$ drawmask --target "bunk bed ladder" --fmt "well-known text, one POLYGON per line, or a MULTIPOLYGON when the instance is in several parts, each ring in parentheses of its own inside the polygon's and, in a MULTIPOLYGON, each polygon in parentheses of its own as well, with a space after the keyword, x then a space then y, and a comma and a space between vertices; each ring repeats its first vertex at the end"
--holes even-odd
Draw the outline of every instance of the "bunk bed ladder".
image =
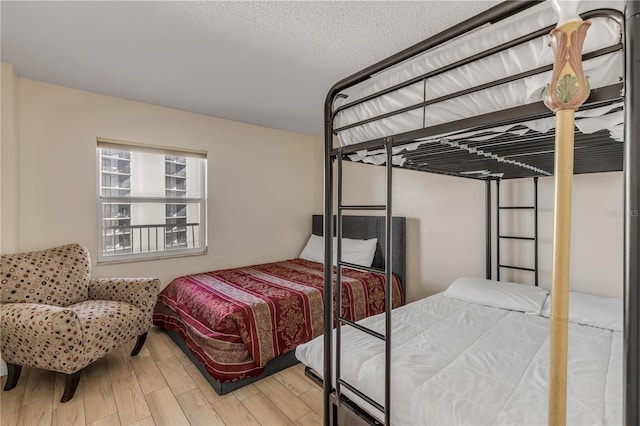
POLYGON ((388 138, 385 142, 386 158, 386 203, 382 205, 343 205, 343 174, 342 165, 343 159, 342 149, 338 149, 337 162, 337 216, 336 227, 337 247, 336 296, 337 314, 336 318, 335 363, 335 401, 338 411, 337 423, 341 422, 340 407, 343 402, 341 396, 342 388, 347 389, 384 414, 384 425, 390 425, 390 408, 391 394, 390 389, 391 379, 390 370, 391 330, 392 284, 392 211, 391 205, 392 197, 392 139, 388 138), (344 324, 385 342, 385 393, 384 406, 341 378, 341 328, 344 324), (386 282, 385 297, 385 333, 383 334, 342 317, 342 267, 372 272, 384 273, 386 282), (342 261, 342 220, 343 212, 349 210, 372 210, 385 212, 385 269, 366 267, 342 261))
POLYGON ((533 205, 521 206, 502 206, 500 203, 500 179, 496 180, 496 205, 497 227, 496 249, 497 265, 497 280, 500 280, 501 274, 501 269, 510 269, 533 272, 534 276, 534 285, 539 286, 538 255, 538 177, 533 177, 534 191, 534 200, 533 205), (522 241, 529 241, 534 243, 534 264, 533 268, 520 266, 502 264, 500 260, 500 244, 503 239, 522 241), (534 217, 534 236, 501 235, 501 210, 533 211, 534 217))

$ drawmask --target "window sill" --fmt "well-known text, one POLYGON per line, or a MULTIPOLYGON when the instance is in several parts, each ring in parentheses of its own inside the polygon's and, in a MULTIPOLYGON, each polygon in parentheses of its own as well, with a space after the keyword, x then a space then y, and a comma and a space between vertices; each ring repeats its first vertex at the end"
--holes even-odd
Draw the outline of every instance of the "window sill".
POLYGON ((150 256, 144 256, 133 258, 124 258, 120 259, 116 258, 106 260, 104 259, 98 258, 96 265, 105 265, 118 264, 138 262, 153 261, 168 259, 182 258, 185 257, 200 256, 208 254, 208 247, 205 247, 204 251, 191 252, 185 253, 175 253, 164 255, 151 254, 150 256))

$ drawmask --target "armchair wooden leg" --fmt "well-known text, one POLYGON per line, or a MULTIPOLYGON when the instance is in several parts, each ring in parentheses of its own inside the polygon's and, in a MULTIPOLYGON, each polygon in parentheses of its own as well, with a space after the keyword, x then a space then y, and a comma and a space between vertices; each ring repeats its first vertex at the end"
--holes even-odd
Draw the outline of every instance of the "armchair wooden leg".
POLYGON ((71 374, 65 374, 65 388, 62 397, 60 401, 61 403, 65 403, 71 399, 72 399, 78 386, 82 369, 76 372, 71 374))
POLYGON ((8 391, 12 389, 16 386, 20 376, 22 368, 22 365, 19 365, 8 363, 7 362, 8 374, 7 380, 5 384, 4 391, 8 391))
POLYGON ((139 336, 138 337, 136 344, 131 353, 131 356, 135 356, 139 353, 143 346, 146 340, 147 336, 147 332, 145 332, 145 333, 139 336))

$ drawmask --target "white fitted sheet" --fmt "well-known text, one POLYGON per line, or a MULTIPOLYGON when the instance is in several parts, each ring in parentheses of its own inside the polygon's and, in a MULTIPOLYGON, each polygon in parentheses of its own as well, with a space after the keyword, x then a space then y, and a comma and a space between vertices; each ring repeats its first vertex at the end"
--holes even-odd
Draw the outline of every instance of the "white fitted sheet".
MULTIPOLYGON (((391 409, 392 423, 398 425, 492 424, 547 424, 549 320, 540 316, 473 304, 438 294, 394 310, 392 320, 392 405, 391 409)), ((569 335, 567 424, 574 425, 622 424, 622 333, 570 323, 569 335)), ((346 325, 342 330, 342 378, 381 404, 384 400, 384 343, 346 325)), ((296 355, 303 363, 321 374, 323 370, 323 336, 297 347, 296 355)), ((363 325, 384 334, 384 315, 378 315, 359 321, 363 325)), ((381 413, 345 389, 344 394, 381 419, 381 413)))
MULTIPOLYGON (((553 63, 553 51, 548 45, 549 37, 545 36, 516 47, 454 69, 431 78, 425 83, 419 82, 339 112, 334 120, 336 128, 415 104, 553 63)), ((338 138, 342 146, 391 135, 540 101, 544 87, 550 79, 551 71, 469 94, 338 132, 338 138)), ((548 1, 518 15, 454 40, 380 73, 371 79, 347 91, 348 98, 337 100, 335 106, 354 101, 399 83, 467 57, 538 29, 554 24, 557 18, 548 1)), ((623 55, 620 51, 583 62, 585 75, 589 76, 591 87, 596 88, 618 83, 623 73, 623 55)), ((582 51, 586 53, 616 44, 620 41, 621 27, 616 21, 606 18, 594 18, 582 51)), ((619 1, 580 1, 579 12, 603 8, 613 8, 623 11, 624 3, 619 1)))

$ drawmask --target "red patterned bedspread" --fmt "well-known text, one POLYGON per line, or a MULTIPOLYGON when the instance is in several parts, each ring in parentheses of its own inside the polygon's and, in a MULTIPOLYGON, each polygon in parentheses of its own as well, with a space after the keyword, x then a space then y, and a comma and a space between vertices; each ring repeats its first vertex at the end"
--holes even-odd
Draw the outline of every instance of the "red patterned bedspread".
MULTIPOLYGON (((300 344, 308 341, 323 333, 323 264, 299 259, 185 276, 174 280, 160 293, 153 317, 154 324, 177 332, 213 377, 222 382, 260 374, 266 362, 293 349, 300 344)), ((384 312, 385 276, 343 268, 342 316, 353 321, 384 312)), ((400 306, 402 298, 399 280, 393 276, 393 308, 400 306)))

